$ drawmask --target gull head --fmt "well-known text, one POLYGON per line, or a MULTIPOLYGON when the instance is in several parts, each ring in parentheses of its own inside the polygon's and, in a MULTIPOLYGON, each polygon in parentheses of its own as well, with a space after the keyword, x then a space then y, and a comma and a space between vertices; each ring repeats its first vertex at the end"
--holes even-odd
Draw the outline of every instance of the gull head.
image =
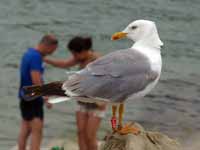
POLYGON ((130 39, 136 43, 133 45, 138 45, 142 44, 144 46, 152 47, 156 48, 160 48, 163 44, 159 37, 159 36, 156 25, 153 21, 145 20, 136 20, 129 24, 123 31, 113 34, 111 39, 113 40, 117 40, 126 37, 129 39, 130 39))

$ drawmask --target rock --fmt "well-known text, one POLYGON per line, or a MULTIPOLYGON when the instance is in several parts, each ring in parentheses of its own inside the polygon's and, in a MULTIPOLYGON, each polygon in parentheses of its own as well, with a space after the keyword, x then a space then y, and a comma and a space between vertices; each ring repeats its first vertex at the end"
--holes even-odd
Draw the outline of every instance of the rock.
POLYGON ((180 150, 180 144, 176 141, 161 133, 157 132, 153 132, 141 130, 141 133, 137 135, 131 134, 125 135, 121 135, 117 133, 114 133, 108 136, 105 142, 101 145, 100 150, 180 150))

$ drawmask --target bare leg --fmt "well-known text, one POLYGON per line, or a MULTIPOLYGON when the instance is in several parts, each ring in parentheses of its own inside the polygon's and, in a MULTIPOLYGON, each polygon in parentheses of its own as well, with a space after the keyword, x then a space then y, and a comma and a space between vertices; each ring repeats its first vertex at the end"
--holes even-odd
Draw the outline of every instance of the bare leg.
POLYGON ((97 116, 95 116, 93 112, 89 112, 89 118, 87 124, 87 145, 89 145, 89 149, 87 150, 97 150, 98 148, 97 141, 97 137, 96 137, 99 126, 100 126, 101 118, 97 116))
POLYGON ((18 149, 21 150, 26 150, 26 146, 27 140, 29 136, 31 131, 29 122, 24 120, 21 121, 21 126, 19 135, 18 144, 18 149))
POLYGON ((88 150, 87 140, 86 137, 87 139, 87 134, 86 127, 88 118, 88 114, 85 112, 78 111, 76 114, 77 124, 78 131, 77 132, 78 136, 79 150, 88 150))
POLYGON ((34 118, 31 122, 32 137, 31 138, 31 150, 40 150, 40 147, 42 139, 43 126, 43 122, 42 120, 38 118, 34 118))

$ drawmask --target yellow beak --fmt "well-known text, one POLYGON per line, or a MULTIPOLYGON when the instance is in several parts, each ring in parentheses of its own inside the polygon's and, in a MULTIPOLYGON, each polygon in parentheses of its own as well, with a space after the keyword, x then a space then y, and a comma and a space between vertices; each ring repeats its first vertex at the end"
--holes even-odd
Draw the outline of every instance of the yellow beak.
POLYGON ((114 33, 111 38, 112 40, 116 40, 126 37, 127 33, 121 32, 116 32, 118 33, 114 33))

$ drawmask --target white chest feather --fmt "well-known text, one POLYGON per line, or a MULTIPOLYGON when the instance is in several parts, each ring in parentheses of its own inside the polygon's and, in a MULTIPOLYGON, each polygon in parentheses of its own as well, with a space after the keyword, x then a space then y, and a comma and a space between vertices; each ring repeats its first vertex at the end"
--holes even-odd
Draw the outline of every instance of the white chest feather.
POLYGON ((134 49, 142 53, 149 58, 149 62, 150 60, 152 70, 156 71, 159 74, 155 81, 154 81, 148 85, 145 89, 137 93, 132 94, 128 99, 130 99, 128 100, 140 98, 142 97, 149 93, 155 86, 157 83, 160 77, 162 66, 162 61, 160 53, 160 51, 158 50, 151 49, 143 47, 143 48, 134 47, 133 49, 134 49))
POLYGON ((147 57, 148 57, 151 65, 152 70, 156 71, 160 75, 162 67, 162 60, 160 52, 160 50, 158 49, 143 47, 141 47, 133 46, 133 49, 143 54, 147 57))

